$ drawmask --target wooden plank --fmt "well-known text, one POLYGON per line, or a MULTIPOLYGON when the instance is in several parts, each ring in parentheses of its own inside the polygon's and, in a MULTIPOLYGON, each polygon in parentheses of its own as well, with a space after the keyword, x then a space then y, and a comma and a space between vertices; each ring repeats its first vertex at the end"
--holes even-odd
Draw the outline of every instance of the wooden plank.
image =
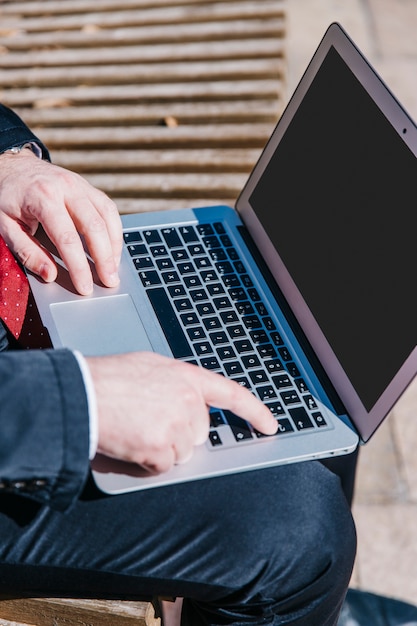
POLYGON ((48 50, 96 47, 101 46, 110 48, 129 45, 141 45, 150 44, 200 42, 204 41, 223 42, 237 39, 242 40, 249 40, 253 38, 272 38, 276 40, 282 39, 285 29, 285 21, 282 16, 276 17, 271 16, 267 19, 254 19, 227 21, 218 21, 187 24, 176 24, 174 28, 169 24, 148 25, 144 27, 140 25, 123 27, 103 30, 99 28, 81 28, 75 31, 61 31, 42 33, 29 33, 19 29, 10 29, 0 22, 0 44, 3 55, 8 52, 19 51, 48 50))
POLYGON ((283 15, 283 2, 278 0, 258 0, 254 2, 250 0, 242 0, 234 2, 201 2, 188 7, 186 0, 179 5, 176 1, 175 6, 168 6, 166 0, 160 0, 157 9, 154 2, 151 7, 142 5, 136 10, 115 10, 107 12, 101 12, 88 3, 91 12, 85 13, 81 16, 73 13, 70 8, 68 15, 55 14, 45 17, 41 15, 35 18, 28 17, 23 20, 20 16, 9 16, 0 14, 1 20, 1 28, 9 30, 18 29, 24 26, 25 32, 35 32, 80 29, 80 21, 83 28, 92 27, 104 29, 110 29, 128 25, 143 25, 190 23, 206 21, 263 18, 279 17, 283 15))
POLYGON ((239 80, 277 78, 283 75, 283 67, 280 59, 247 59, 230 61, 226 60, 217 60, 209 63, 190 60, 186 62, 125 65, 116 65, 72 67, 70 71, 63 72, 61 68, 41 68, 33 67, 21 69, 7 70, 0 69, 0 83, 5 87, 28 87, 39 86, 44 87, 53 86, 112 85, 141 82, 146 83, 158 83, 163 82, 180 83, 196 81, 239 80))
POLYGON ((160 620, 155 619, 152 606, 147 602, 142 602, 84 599, 50 598, 7 598, 0 600, 0 618, 10 619, 26 625, 45 626, 90 626, 138 626, 160 626, 160 620))
POLYGON ((70 128, 46 128, 40 129, 34 128, 34 132, 52 149, 56 147, 64 148, 76 146, 84 150, 94 148, 101 148, 105 149, 112 145, 121 148, 137 147, 142 149, 148 146, 155 148, 199 148, 214 147, 221 148, 260 147, 264 145, 272 131, 272 125, 266 124, 224 124, 222 125, 196 126, 190 125, 173 128, 152 126, 127 128, 121 127, 112 128, 104 127, 85 128, 80 132, 75 132, 70 128))
POLYGON ((217 80, 210 82, 181 83, 180 88, 177 83, 169 83, 141 84, 117 86, 108 85, 104 86, 84 86, 76 88, 65 85, 61 87, 29 87, 20 89, 12 88, 3 88, 0 80, 0 98, 3 103, 13 107, 32 106, 44 106, 48 104, 51 108, 62 106, 85 104, 119 103, 138 102, 196 102, 229 101, 268 99, 277 101, 283 90, 283 81, 278 77, 273 80, 257 80, 255 85, 253 80, 217 80))
POLYGON ((268 100, 230 102, 224 101, 216 102, 170 103, 168 108, 166 104, 156 103, 129 105, 110 105, 105 103, 99 107, 94 106, 82 106, 74 107, 67 103, 55 108, 47 107, 27 108, 20 108, 19 113, 29 126, 38 128, 43 126, 56 127, 71 127, 116 126, 169 125, 170 121, 176 125, 200 124, 251 123, 257 123, 274 122, 279 112, 276 102, 268 100))
POLYGON ((154 149, 144 150, 85 150, 52 150, 53 163, 81 173, 93 173, 120 172, 140 174, 145 173, 182 173, 186 172, 195 173, 241 173, 248 174, 260 153, 260 149, 249 149, 224 150, 216 149, 158 150, 154 149))
POLYGON ((200 197, 206 200, 221 197, 233 201, 242 188, 248 177, 244 174, 218 174, 214 176, 201 174, 171 174, 144 174, 140 175, 132 174, 86 174, 86 178, 93 184, 113 197, 128 197, 137 196, 151 198, 192 199, 200 197))
MULTIPOLYGON (((66 14, 70 13, 75 14, 82 14, 91 10, 91 5, 84 0, 71 0, 70 4, 59 0, 43 0, 31 1, 3 0, 3 5, 0 12, 5 15, 16 15, 25 17, 66 14)), ((117 7, 120 11, 136 8, 144 9, 148 7, 177 5, 179 0, 118 0, 117 7)), ((94 5, 94 9, 99 12, 109 11, 112 12, 115 8, 115 4, 114 0, 95 0, 94 5)), ((195 5, 197 0, 182 0, 182 5, 195 5)), ((227 2, 236 2, 236 0, 220 0, 222 3, 227 2)))
POLYGON ((70 68, 84 66, 107 66, 136 64, 141 66, 145 63, 166 63, 183 62, 192 59, 193 62, 210 60, 214 62, 219 60, 260 59, 283 57, 283 43, 279 40, 254 38, 243 43, 239 40, 225 41, 220 45, 216 42, 200 42, 164 44, 138 45, 121 46, 116 48, 102 47, 96 47, 92 49, 79 48, 75 49, 56 49, 52 55, 50 50, 38 51, 32 51, 29 56, 26 52, 20 53, 4 54, 1 58, 1 66, 3 70, 37 67, 35 68, 60 67, 70 68))

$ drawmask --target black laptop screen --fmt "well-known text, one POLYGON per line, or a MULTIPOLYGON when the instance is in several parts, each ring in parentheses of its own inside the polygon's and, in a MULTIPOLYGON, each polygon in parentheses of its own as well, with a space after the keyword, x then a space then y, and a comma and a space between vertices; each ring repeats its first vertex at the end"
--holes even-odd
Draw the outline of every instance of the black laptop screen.
POLYGON ((417 160, 335 50, 332 47, 250 198, 251 205, 266 230, 366 408, 370 410, 417 343, 417 160))

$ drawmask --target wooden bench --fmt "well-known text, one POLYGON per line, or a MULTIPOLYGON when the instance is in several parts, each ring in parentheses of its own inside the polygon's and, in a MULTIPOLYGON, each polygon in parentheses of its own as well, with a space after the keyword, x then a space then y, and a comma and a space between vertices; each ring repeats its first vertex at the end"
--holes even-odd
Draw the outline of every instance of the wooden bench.
POLYGON ((0 2, 0 101, 13 107, 49 146, 54 162, 78 171, 117 200, 120 212, 145 211, 234 202, 278 118, 283 106, 285 78, 285 0, 99 0, 8 0, 0 2))
MULTIPOLYGON (((0 101, 14 108, 49 147, 54 162, 79 172, 117 201, 120 212, 145 211, 227 203, 233 204, 281 112, 285 96, 285 0, 3 0, 0 4, 0 101)), ((141 602, 4 597, 0 601, 0 626, 13 623, 37 626, 77 624, 94 626, 157 625, 151 604, 141 602)))

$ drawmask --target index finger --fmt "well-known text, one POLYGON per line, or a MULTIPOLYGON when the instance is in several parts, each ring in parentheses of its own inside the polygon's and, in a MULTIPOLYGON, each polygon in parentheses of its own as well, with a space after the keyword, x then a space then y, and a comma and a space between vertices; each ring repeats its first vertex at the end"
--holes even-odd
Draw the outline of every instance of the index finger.
POLYGON ((91 270, 79 235, 73 221, 65 211, 48 211, 48 219, 42 219, 42 215, 39 220, 48 236, 57 249, 70 274, 71 280, 78 293, 82 295, 88 295, 92 292, 93 286, 93 280, 91 270))
POLYGON ((278 424, 268 408, 256 397, 247 389, 234 381, 210 372, 206 370, 201 369, 203 380, 203 395, 207 405, 223 409, 229 410, 248 422, 256 429, 265 434, 272 435, 277 432, 278 424))

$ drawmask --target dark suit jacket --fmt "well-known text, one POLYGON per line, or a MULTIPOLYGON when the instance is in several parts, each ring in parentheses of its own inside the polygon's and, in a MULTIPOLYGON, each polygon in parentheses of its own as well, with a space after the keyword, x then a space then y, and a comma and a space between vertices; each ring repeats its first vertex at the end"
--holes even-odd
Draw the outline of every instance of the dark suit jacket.
MULTIPOLYGON (((70 350, 21 350, 0 351, 0 498, 2 493, 16 493, 60 509, 66 509, 78 496, 85 482, 89 467, 88 453, 89 431, 87 400, 82 377, 75 357, 70 350)), ((48 151, 17 115, 0 104, 0 153, 9 148, 34 140, 41 146, 44 158, 49 158, 48 151)), ((0 349, 7 346, 6 332, 0 322, 0 349)))

